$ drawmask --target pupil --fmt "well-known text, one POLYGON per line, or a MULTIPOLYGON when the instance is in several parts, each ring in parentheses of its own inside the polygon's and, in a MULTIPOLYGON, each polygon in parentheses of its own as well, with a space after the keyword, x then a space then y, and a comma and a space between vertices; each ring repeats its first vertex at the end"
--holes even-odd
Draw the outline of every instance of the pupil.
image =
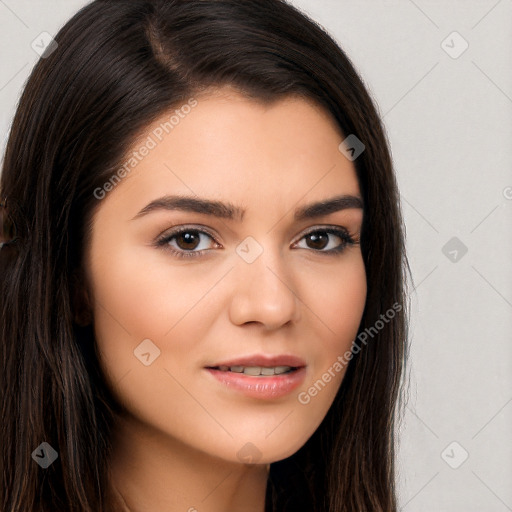
POLYGON ((184 232, 179 234, 178 237, 178 241, 184 240, 184 247, 182 247, 182 244, 178 243, 179 247, 183 249, 194 249, 197 245, 198 239, 197 232, 193 232, 191 231, 189 232, 184 232), (192 244, 192 247, 187 245, 188 244, 192 244), (193 239, 195 238, 196 240, 193 239))
POLYGON ((321 249, 325 248, 328 243, 328 236, 315 233, 311 233, 313 234, 308 235, 310 239, 313 243, 313 248, 321 249), (324 243, 322 243, 322 237, 324 243), (318 244, 319 240, 321 242, 318 244), (314 245, 317 244, 316 246, 314 245))

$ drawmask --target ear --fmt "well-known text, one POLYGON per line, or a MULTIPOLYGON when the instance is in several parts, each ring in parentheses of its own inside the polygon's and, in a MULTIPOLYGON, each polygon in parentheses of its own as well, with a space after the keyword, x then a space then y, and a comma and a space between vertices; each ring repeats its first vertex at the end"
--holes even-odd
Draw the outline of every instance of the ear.
POLYGON ((76 324, 81 327, 85 327, 91 324, 93 320, 93 317, 90 296, 87 288, 86 281, 81 271, 75 271, 72 276, 71 285, 71 293, 73 317, 76 324))

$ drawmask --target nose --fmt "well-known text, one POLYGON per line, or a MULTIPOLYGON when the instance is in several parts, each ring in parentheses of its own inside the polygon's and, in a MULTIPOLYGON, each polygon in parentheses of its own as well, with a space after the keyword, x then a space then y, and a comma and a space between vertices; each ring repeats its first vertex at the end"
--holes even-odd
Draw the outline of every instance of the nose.
POLYGON ((295 290, 296 284, 292 271, 277 253, 265 247, 263 251, 255 260, 250 263, 241 258, 237 263, 233 277, 235 285, 230 306, 230 320, 237 325, 242 325, 248 323, 259 323, 269 330, 274 330, 288 323, 298 322, 300 318, 300 307, 302 303, 295 290))

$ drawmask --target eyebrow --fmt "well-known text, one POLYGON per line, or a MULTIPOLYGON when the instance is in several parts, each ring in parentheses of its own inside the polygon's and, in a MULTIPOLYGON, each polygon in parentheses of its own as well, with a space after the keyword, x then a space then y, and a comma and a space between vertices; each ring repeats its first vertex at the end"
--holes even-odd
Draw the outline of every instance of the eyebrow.
MULTIPOLYGON (((229 202, 224 203, 216 200, 209 200, 191 196, 173 196, 167 195, 152 201, 136 214, 132 220, 142 217, 152 212, 164 210, 178 210, 197 213, 230 220, 242 221, 246 210, 229 202)), ((295 221, 300 221, 308 219, 312 219, 347 209, 363 209, 363 202, 360 197, 352 195, 340 195, 331 198, 299 207, 294 214, 295 221)))

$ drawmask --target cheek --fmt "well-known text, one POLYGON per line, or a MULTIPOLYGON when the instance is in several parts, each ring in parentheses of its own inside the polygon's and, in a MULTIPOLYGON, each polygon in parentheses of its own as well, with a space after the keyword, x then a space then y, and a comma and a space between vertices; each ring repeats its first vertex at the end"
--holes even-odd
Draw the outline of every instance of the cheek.
POLYGON ((311 327, 314 332, 318 345, 315 349, 315 362, 306 385, 306 392, 315 398, 313 407, 317 408, 316 412, 319 417, 326 413, 332 402, 341 384, 350 360, 346 358, 345 353, 351 350, 352 344, 356 338, 366 303, 367 285, 365 267, 360 253, 355 253, 335 270, 321 273, 314 277, 315 287, 307 287, 308 293, 305 302, 310 310, 308 314, 312 322, 311 327))
POLYGON ((97 309, 98 329, 102 323, 109 324, 115 321, 127 330, 134 338, 163 338, 173 327, 182 318, 200 301, 214 281, 215 276, 198 277, 197 272, 171 263, 155 249, 155 254, 150 253, 147 248, 140 251, 130 248, 112 255, 111 261, 97 261, 92 264, 94 297, 98 305, 97 309))
POLYGON ((206 335, 211 320, 207 306, 211 298, 208 293, 225 272, 213 272, 195 265, 185 266, 172 263, 164 253, 155 249, 125 247, 120 243, 111 245, 108 251, 95 251, 90 266, 90 278, 94 292, 94 325, 96 338, 104 370, 114 384, 129 371, 145 369, 135 357, 134 352, 144 340, 150 339, 161 352, 150 368, 175 365, 195 348, 206 335))
MULTIPOLYGON (((168 424, 173 418, 165 414, 181 407, 187 397, 181 388, 164 369, 171 368, 173 374, 185 364, 187 354, 201 338, 199 331, 191 332, 190 327, 197 328, 197 323, 191 326, 190 322, 201 308, 200 301, 212 284, 215 277, 189 280, 183 267, 170 265, 165 256, 152 254, 147 248, 138 252, 137 248, 123 249, 120 243, 115 251, 95 252, 90 267, 90 277, 94 294, 94 326, 101 367, 117 400, 139 417, 149 417, 157 411, 168 424), (149 352, 149 364, 145 366, 144 355, 149 352), (159 401, 166 396, 165 405, 159 401)), ((179 382, 186 380, 184 376, 177 375, 179 382)), ((197 415, 197 411, 192 411, 189 416, 197 415)))
POLYGON ((342 264, 326 272, 320 272, 316 275, 310 276, 314 281, 314 286, 308 285, 307 292, 308 299, 306 302, 313 314, 323 326, 325 333, 325 340, 324 351, 332 354, 332 351, 338 352, 350 346, 357 333, 364 309, 366 301, 367 285, 365 267, 360 253, 355 253, 342 264))
MULTIPOLYGON (((346 335, 349 339, 349 347, 356 335, 362 317, 366 302, 367 286, 364 264, 361 259, 357 265, 353 265, 352 272, 340 276, 337 288, 338 297, 333 299, 330 303, 330 311, 333 315, 330 319, 334 327, 335 332, 343 333, 343 337, 346 341, 346 335)), ((345 345, 341 348, 346 350, 345 345)))

